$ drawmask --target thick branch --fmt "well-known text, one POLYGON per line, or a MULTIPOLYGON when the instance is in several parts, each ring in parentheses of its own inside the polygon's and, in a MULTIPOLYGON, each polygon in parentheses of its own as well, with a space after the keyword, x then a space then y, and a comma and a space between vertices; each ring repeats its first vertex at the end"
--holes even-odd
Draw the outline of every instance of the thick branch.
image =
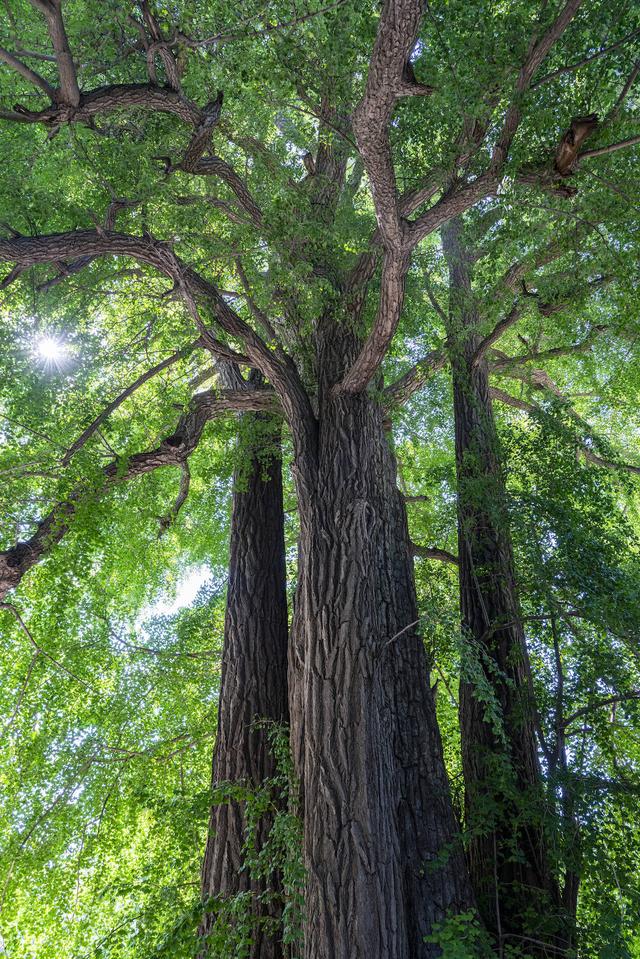
POLYGON ((596 130, 599 122, 596 113, 572 119, 569 129, 563 135, 557 148, 554 161, 554 171, 564 177, 568 177, 574 174, 579 163, 581 146, 596 130))
POLYGON ((408 256, 398 255, 387 252, 384 258, 382 270, 380 300, 376 317, 371 331, 352 367, 336 389, 352 393, 364 390, 382 362, 397 328, 403 308, 405 279, 409 264, 408 256))
POLYGON ((495 192, 514 137, 521 121, 523 99, 535 73, 553 45, 562 35, 577 12, 582 0, 567 0, 566 4, 546 34, 538 41, 532 40, 517 79, 513 99, 506 112, 502 128, 493 151, 489 169, 470 183, 454 183, 443 197, 412 224, 407 235, 407 241, 410 248, 452 218, 459 215, 481 200, 495 192))
POLYGON ((493 344, 502 337, 510 327, 516 323, 521 316, 523 310, 522 305, 517 302, 515 302, 508 314, 499 321, 491 332, 478 346, 471 360, 471 366, 476 366, 493 344))
POLYGON ((370 61, 365 92, 353 115, 352 127, 371 187, 379 230, 385 247, 393 246, 402 247, 402 229, 389 135, 389 127, 397 100, 407 92, 406 70, 415 41, 424 4, 415 0, 384 0, 377 35, 370 61))
MULTIPOLYGON (((57 264, 60 270, 57 274, 37 286, 38 292, 46 292, 65 280, 69 276, 79 272, 93 261, 93 256, 84 256, 70 262, 57 264)), ((104 230, 113 231, 116 225, 117 215, 121 210, 137 206, 137 202, 124 199, 114 198, 110 203, 104 219, 104 230)))
POLYGON ((156 86, 146 83, 133 83, 131 84, 112 84, 81 94, 78 103, 74 106, 54 104, 42 110, 32 111, 19 105, 14 108, 15 114, 9 116, 5 113, 5 118, 31 123, 42 123, 48 126, 57 126, 65 122, 87 123, 98 115, 107 115, 121 109, 143 109, 152 112, 163 112, 175 115, 185 122, 197 126, 202 118, 202 112, 197 105, 170 88, 156 86))
MULTIPOLYGON (((382 272, 380 302, 372 330, 354 364, 338 388, 350 392, 357 392, 365 388, 381 364, 397 328, 401 315, 404 298, 404 283, 409 264, 409 252, 420 240, 458 214, 463 212, 490 193, 497 185, 497 179, 484 174, 471 184, 459 187, 444 196, 403 232, 403 244, 400 248, 402 252, 394 253, 389 248, 385 254, 382 272)), ((368 259, 363 262, 368 266, 368 259)))
POLYGON ((388 405, 401 405, 407 402, 414 393, 423 387, 432 374, 443 368, 447 362, 446 353, 442 350, 434 350, 424 357, 413 366, 401 377, 385 389, 384 396, 388 405))
POLYGON ((168 244, 153 240, 147 236, 135 236, 103 230, 99 231, 87 229, 55 234, 31 237, 15 235, 9 238, 0 238, 0 261, 12 262, 24 269, 40 264, 56 262, 88 256, 94 257, 108 255, 133 257, 158 269, 167 275, 171 275, 173 254, 168 244))
POLYGON ((61 0, 31 0, 32 4, 44 14, 55 55, 60 83, 60 88, 55 97, 59 103, 67 106, 76 107, 80 101, 80 92, 78 84, 76 71, 62 16, 61 0))
POLYGON ((19 60, 14 54, 0 46, 0 61, 2 61, 27 80, 34 85, 38 87, 52 100, 55 96, 55 90, 44 78, 19 60))
POLYGON ((411 249, 427 236, 455 217, 463 213, 482 200, 496 192, 499 185, 499 178, 487 171, 469 183, 455 185, 441 197, 438 201, 415 220, 411 222, 407 234, 407 245, 411 249))
MULTIPOLYGON (((31 237, 16 236, 0 240, 0 261, 11 262, 21 268, 73 258, 113 255, 131 257, 153 267, 172 279, 182 293, 191 311, 193 298, 204 297, 221 328, 231 336, 241 340, 252 364, 261 370, 279 394, 285 414, 291 423, 296 420, 305 424, 304 428, 311 428, 315 421, 310 402, 293 361, 283 350, 275 352, 258 335, 231 307, 213 284, 180 261, 169 244, 144 236, 135 236, 102 230, 78 230, 68 233, 31 237)), ((208 338, 213 351, 224 345, 208 338)), ((228 358, 232 351, 226 346, 223 351, 228 358)), ((235 353, 232 359, 243 360, 235 353)))
POLYGON ((231 411, 276 411, 279 407, 273 391, 261 389, 223 392, 209 391, 195 396, 189 409, 179 420, 174 431, 153 450, 136 454, 125 460, 117 460, 104 467, 98 488, 88 489, 80 486, 63 502, 58 503, 38 525, 35 533, 26 541, 16 543, 13 547, 0 553, 0 600, 10 590, 17 586, 26 572, 42 560, 69 530, 73 516, 85 498, 101 495, 113 485, 145 474, 163 466, 182 466, 197 446, 205 425, 209 420, 231 411))
POLYGON ((528 413, 533 414, 540 412, 539 408, 534 404, 524 401, 501 389, 496 387, 490 387, 489 391, 491 398, 504 404, 528 413))
POLYGON ((213 175, 223 180, 230 188, 244 210, 248 213, 255 225, 262 225, 263 217, 262 210, 249 190, 245 182, 236 172, 231 165, 218 156, 202 157, 195 165, 190 172, 199 175, 213 175))
POLYGON ((457 556, 443 549, 423 546, 411 542, 411 552, 413 556, 439 561, 455 565, 459 565, 459 560, 457 556))
POLYGON ((524 95, 529 88, 534 75, 553 46, 566 30, 581 5, 582 0, 567 0, 553 24, 540 40, 532 40, 517 79, 513 99, 506 112, 502 129, 492 155, 491 169, 494 174, 499 172, 506 161, 510 147, 522 117, 522 103, 524 95))
POLYGON ((155 64, 155 57, 158 53, 164 66, 168 84, 172 89, 180 90, 180 77, 176 60, 168 44, 163 37, 160 27, 149 6, 147 0, 142 0, 141 5, 142 15, 152 42, 146 45, 147 62, 149 75, 152 82, 156 83, 155 64))
MULTIPOLYGON (((369 242, 369 249, 360 255, 355 265, 348 276, 346 286, 348 294, 357 298, 359 304, 363 301, 367 285, 374 275, 382 248, 380 232, 377 228, 369 242)), ((432 199, 441 187, 442 177, 434 175, 427 178, 421 186, 402 195, 398 199, 399 212, 402 217, 407 217, 414 213, 420 206, 432 199)))
MULTIPOLYGON (((195 130, 185 152, 183 159, 178 163, 174 164, 169 157, 161 157, 157 158, 165 161, 165 171, 167 176, 178 169, 188 173, 217 173, 216 169, 206 167, 207 160, 203 159, 204 155, 211 147, 213 131, 220 120, 223 98, 223 92, 219 90, 216 100, 209 102, 202 111, 202 117, 195 130)), ((236 178, 240 180, 232 169, 226 165, 236 178)))
POLYGON ((66 451, 61 462, 61 466, 67 466, 73 457, 86 443, 107 418, 129 397, 146 382, 156 375, 190 354, 197 346, 202 345, 200 340, 197 340, 181 350, 174 353, 161 362, 146 371, 132 383, 104 408, 101 412, 66 451))

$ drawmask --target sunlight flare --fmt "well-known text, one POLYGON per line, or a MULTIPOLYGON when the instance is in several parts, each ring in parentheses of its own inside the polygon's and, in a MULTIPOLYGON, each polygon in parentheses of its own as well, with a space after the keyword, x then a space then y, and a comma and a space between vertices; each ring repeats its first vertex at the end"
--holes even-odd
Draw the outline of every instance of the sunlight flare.
POLYGON ((68 356, 68 348, 64 342, 57 338, 52 336, 47 335, 42 337, 37 341, 35 352, 45 369, 60 369, 64 364, 68 356))

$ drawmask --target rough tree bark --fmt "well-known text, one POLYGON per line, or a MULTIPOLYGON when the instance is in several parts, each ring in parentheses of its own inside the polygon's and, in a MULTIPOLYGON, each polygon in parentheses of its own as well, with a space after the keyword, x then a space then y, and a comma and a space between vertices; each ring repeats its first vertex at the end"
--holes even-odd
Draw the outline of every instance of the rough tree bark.
POLYGON ((441 233, 450 275, 450 298, 448 344, 453 380, 458 507, 460 598, 464 646, 460 692, 460 718, 465 789, 465 818, 469 835, 468 856, 472 880, 481 915, 503 949, 504 943, 524 945, 538 955, 557 955, 560 904, 559 893, 547 849, 542 782, 536 742, 535 714, 529 662, 518 599, 504 483, 490 394, 487 361, 476 352, 481 341, 478 311, 474 306, 469 258, 462 242, 460 220, 453 220, 441 233), (490 690, 498 710, 498 727, 482 689, 490 690), (526 941, 527 937, 540 940, 542 947, 526 941))
MULTIPOLYGON (((258 788, 276 772, 273 754, 268 741, 268 727, 256 724, 260 719, 285 724, 288 720, 287 677, 287 649, 288 637, 281 462, 273 453, 267 460, 261 455, 261 438, 251 435, 251 427, 263 428, 267 414, 243 414, 244 455, 249 462, 236 479, 232 511, 229 576, 223 652, 217 740, 214 754, 212 781, 214 787, 228 781, 258 788)), ((227 898, 241 892, 252 891, 255 922, 251 959, 279 959, 284 955, 280 934, 273 936, 264 920, 279 920, 281 891, 277 875, 269 881, 252 877, 244 867, 243 847, 247 830, 245 804, 233 801, 212 806, 209 833, 202 869, 202 896, 227 898)), ((257 850, 263 846, 272 825, 272 817, 264 815, 257 828, 257 850)), ((206 914, 200 932, 204 937, 211 931, 216 914, 206 914)))
POLYGON ((424 646, 418 631, 412 565, 404 505, 397 490, 395 463, 384 428, 382 410, 372 394, 337 392, 334 388, 355 352, 355 342, 325 316, 316 341, 320 387, 316 450, 298 456, 297 477, 301 522, 299 577, 290 682, 294 741, 304 787, 306 887, 305 959, 369 959, 373 956, 415 959, 440 955, 436 946, 423 941, 436 922, 471 905, 471 899, 461 847, 457 843, 424 646))

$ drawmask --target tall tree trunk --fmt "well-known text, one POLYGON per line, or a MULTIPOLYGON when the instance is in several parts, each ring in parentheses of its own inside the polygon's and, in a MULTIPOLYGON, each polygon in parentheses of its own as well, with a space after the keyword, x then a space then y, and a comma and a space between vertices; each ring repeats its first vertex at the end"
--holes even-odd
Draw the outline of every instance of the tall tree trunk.
MULTIPOLYGON (((542 780, 537 750, 530 668, 518 599, 504 483, 489 388, 487 360, 473 361, 480 342, 478 313, 473 300, 469 260, 460 238, 461 224, 455 220, 442 230, 443 246, 450 273, 450 303, 448 340, 453 379, 458 506, 460 598, 464 646, 460 690, 460 715, 470 871, 481 915, 502 944, 521 945, 535 954, 535 944, 523 938, 529 936, 557 948, 560 897, 547 849, 542 780)), ((542 947, 541 955, 553 954, 542 947)))
POLYGON ((553 615, 550 620, 557 676, 556 682, 555 731, 553 747, 550 751, 549 775, 552 780, 560 773, 561 779, 559 792, 561 828, 563 845, 564 873, 561 896, 563 906, 568 922, 568 936, 569 946, 575 948, 576 944, 576 922, 583 850, 580 823, 576 812, 575 793, 575 785, 569 774, 564 706, 564 671, 561 652, 560 636, 556 619, 553 615))
MULTIPOLYGON (((243 453, 249 464, 235 478, 231 527, 230 560, 218 721, 218 732, 213 761, 213 786, 226 782, 240 783, 257 788, 275 774, 275 763, 265 726, 255 724, 260 720, 288 722, 287 669, 288 626, 286 592, 281 463, 277 456, 264 457, 260 439, 251 436, 251 427, 264 430, 264 414, 244 414, 241 432, 245 439, 243 453)), ((248 828, 244 803, 226 802, 212 806, 209 833, 202 870, 202 896, 227 898, 241 892, 252 891, 255 921, 251 959, 279 959, 284 955, 280 935, 265 930, 264 920, 278 920, 279 879, 255 879, 244 867, 243 846, 248 828), (270 903, 269 893, 276 894, 270 903)), ((256 837, 258 850, 263 846, 272 824, 272 817, 264 815, 259 823, 256 837)), ((208 935, 216 918, 214 913, 205 916, 200 934, 208 935)))
POLYGON ((461 847, 457 841, 424 647, 417 629, 418 619, 404 505, 396 488, 396 470, 379 406, 371 395, 333 395, 331 389, 352 356, 355 344, 329 323, 317 346, 320 386, 317 443, 313 466, 301 455, 297 467, 301 523, 300 560, 291 684, 294 734, 304 787, 305 856, 307 870, 305 959, 419 959, 440 955, 437 946, 423 942, 435 922, 468 907, 471 899, 461 847))

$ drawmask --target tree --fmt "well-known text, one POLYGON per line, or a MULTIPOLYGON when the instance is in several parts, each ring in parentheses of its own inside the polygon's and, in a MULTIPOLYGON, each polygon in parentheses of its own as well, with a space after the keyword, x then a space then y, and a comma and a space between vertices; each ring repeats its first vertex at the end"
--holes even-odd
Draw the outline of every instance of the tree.
MULTIPOLYGON (((209 936, 216 918, 226 901, 239 893, 250 892, 252 897, 251 954, 255 959, 282 956, 282 931, 277 920, 281 915, 282 887, 276 870, 265 870, 266 875, 255 876, 247 862, 247 842, 252 841, 251 858, 255 860, 263 853, 273 825, 274 813, 269 807, 254 823, 249 823, 244 802, 234 796, 234 789, 257 791, 268 788, 277 771, 269 731, 288 722, 288 697, 287 674, 288 628, 281 468, 273 418, 263 414, 246 414, 242 424, 245 450, 239 462, 249 461, 236 476, 231 523, 230 564, 217 733, 212 776, 214 798, 202 871, 202 898, 220 904, 205 913, 201 931, 203 938, 209 936), (227 787, 232 793, 226 800, 216 794, 227 787)), ((244 382, 236 369, 234 380, 241 389, 244 382)), ((287 802, 285 797, 275 795, 270 804, 287 802)))
MULTIPOLYGON (((508 516, 504 513, 507 501, 490 396, 489 369, 471 288, 470 255, 461 238, 461 224, 454 219, 443 231, 443 246, 450 273, 450 313, 447 324, 448 344, 453 379, 457 477, 460 602, 465 641, 460 688, 460 713, 462 756, 465 779, 466 822, 470 830, 469 861, 479 905, 487 923, 502 942, 502 935, 533 936, 543 941, 550 935, 544 928, 544 915, 551 912, 551 936, 561 928, 559 891, 548 853, 541 776, 535 727, 535 705, 528 654, 517 593, 508 516), (477 670, 497 700, 498 717, 478 691, 477 670), (531 930, 531 899, 538 894, 541 901, 533 908, 541 920, 541 929, 531 930), (494 893, 496 880, 501 890, 499 897, 494 893)), ((559 935, 556 941, 562 947, 567 938, 559 935)))
MULTIPOLYGON (((110 207, 100 226, 79 228, 76 200, 59 217, 36 207, 31 235, 0 239, 0 258, 13 265, 3 284, 10 289, 31 267, 57 266, 40 280, 41 293, 63 298, 66 279, 88 270, 104 278, 105 256, 135 261, 136 278, 182 302, 200 345, 215 356, 261 370, 272 392, 260 391, 259 402, 278 405, 292 435, 300 536, 290 681, 292 744, 302 785, 305 835, 307 956, 388 954, 400 957, 438 955, 438 945, 424 940, 441 920, 471 908, 473 900, 454 823, 417 609, 404 504, 396 489, 396 467, 387 436, 389 408, 409 394, 439 362, 437 350, 385 390, 379 372, 400 326, 419 246, 454 217, 476 208, 482 216, 518 203, 521 189, 568 204, 583 162, 626 154, 638 138, 626 135, 625 102, 636 73, 610 76, 601 99, 613 105, 601 147, 582 148, 596 120, 573 121, 580 99, 561 79, 593 58, 589 53, 603 14, 571 0, 557 10, 516 3, 475 37, 477 10, 459 16, 404 0, 384 4, 377 24, 373 11, 340 5, 301 17, 202 35, 210 19, 227 14, 224 4, 200 15, 186 3, 175 23, 166 26, 148 4, 141 4, 135 43, 116 31, 105 41, 64 21, 60 2, 34 3, 45 19, 26 18, 28 37, 48 28, 55 59, 45 77, 25 65, 27 51, 2 53, 21 94, 28 83, 49 99, 45 108, 32 110, 20 104, 2 112, 20 157, 50 129, 54 165, 71 151, 102 150, 110 207), (145 54, 130 72, 128 58, 102 72, 74 50, 76 41, 107 56, 118 46, 145 54), (239 76, 247 102, 225 119, 226 104, 239 76), (203 192, 200 179, 226 185, 223 196, 203 192), (443 19, 449 51, 434 53, 443 19), (226 139, 225 158, 213 154, 213 139, 226 139), (360 188, 364 171, 371 189, 375 226, 367 191, 360 188), (489 39, 495 56, 481 59, 478 53, 489 39), (404 192, 397 188, 399 176, 415 180, 404 192), (123 169, 121 153, 142 164, 123 169), (265 79, 277 103, 264 102, 265 79), (171 282, 170 290, 156 284, 158 274, 171 282), (175 193, 174 185, 184 183, 192 193, 175 193), (164 172, 152 165, 159 152, 164 172), (116 230, 115 214, 128 230, 116 230)), ((33 565, 65 533, 57 518, 69 515, 78 495, 73 488, 40 538, 44 549, 13 545, 6 553, 10 571, 33 565)), ((161 462, 190 455, 193 434, 181 428, 163 444, 161 462)), ((594 58, 624 55, 624 37, 594 58)), ((199 393, 181 423, 204 408, 199 393)), ((131 279, 119 268, 116 284, 125 290, 131 279)), ((91 201, 82 184, 73 183, 80 192, 85 212, 91 201)), ((120 462, 111 471, 120 479, 129 468, 120 462)))

